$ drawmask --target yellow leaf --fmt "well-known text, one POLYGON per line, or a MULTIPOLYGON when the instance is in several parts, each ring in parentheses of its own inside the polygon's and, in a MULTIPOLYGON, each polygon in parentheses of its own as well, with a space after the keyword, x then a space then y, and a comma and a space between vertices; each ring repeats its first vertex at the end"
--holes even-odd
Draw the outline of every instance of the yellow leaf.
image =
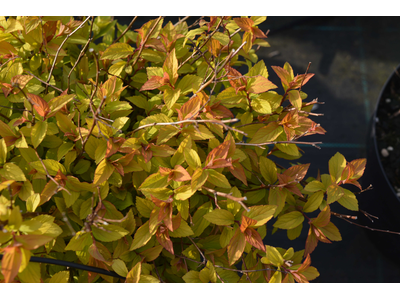
POLYGON ((114 259, 113 262, 112 267, 115 272, 119 275, 123 277, 127 277, 128 273, 128 270, 126 266, 125 262, 119 259, 114 259))
POLYGON ((141 266, 142 266, 141 262, 138 262, 129 272, 126 277, 126 283, 138 283, 140 279, 141 275, 141 266))
POLYGON ((37 121, 33 128, 32 127, 31 138, 34 148, 37 148, 40 143, 42 142, 46 135, 48 125, 47 122, 43 121, 37 121))
POLYGON ((340 181, 342 173, 346 166, 346 160, 343 155, 338 152, 329 160, 329 171, 332 181, 333 182, 337 183, 340 181))
POLYGON ((127 57, 128 56, 132 54, 133 54, 133 48, 129 45, 125 43, 115 43, 107 48, 102 55, 100 59, 102 60, 105 59, 114 60, 127 57))
POLYGON ((227 247, 229 261, 229 265, 233 265, 241 256, 245 248, 246 244, 246 242, 244 234, 238 229, 237 229, 228 246, 227 247))
POLYGON ((232 213, 226 210, 222 209, 216 209, 211 212, 204 215, 204 218, 210 222, 214 224, 223 226, 230 225, 234 223, 234 217, 232 213))
POLYGON ((140 226, 136 232, 133 240, 129 250, 131 251, 139 248, 145 245, 151 239, 152 235, 150 232, 149 227, 149 221, 148 221, 141 226, 141 228, 140 226))
POLYGON ((301 212, 297 211, 293 211, 279 217, 277 221, 275 222, 273 226, 282 229, 291 229, 296 227, 304 221, 304 217, 301 212))
POLYGON ((93 184, 95 185, 99 185, 108 180, 108 179, 111 175, 114 172, 115 168, 112 164, 108 162, 106 158, 104 158, 98 165, 95 171, 94 179, 93 184))
POLYGON ((69 277, 69 271, 61 271, 55 274, 50 278, 49 283, 68 283, 69 277))

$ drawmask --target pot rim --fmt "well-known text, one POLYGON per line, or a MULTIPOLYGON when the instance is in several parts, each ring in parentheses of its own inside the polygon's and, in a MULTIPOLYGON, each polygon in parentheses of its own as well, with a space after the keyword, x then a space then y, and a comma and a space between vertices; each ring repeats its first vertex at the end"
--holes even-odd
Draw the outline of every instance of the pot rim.
POLYGON ((386 82, 381 90, 379 95, 378 98, 372 118, 372 136, 374 151, 376 154, 379 167, 383 176, 385 180, 388 184, 390 188, 390 189, 400 203, 400 199, 397 195, 397 193, 394 188, 392 184, 387 176, 382 164, 377 142, 376 133, 377 114, 379 105, 382 100, 383 95, 390 82, 392 79, 396 74, 396 72, 400 71, 400 64, 399 64, 396 69, 397 70, 393 71, 386 81, 386 82))

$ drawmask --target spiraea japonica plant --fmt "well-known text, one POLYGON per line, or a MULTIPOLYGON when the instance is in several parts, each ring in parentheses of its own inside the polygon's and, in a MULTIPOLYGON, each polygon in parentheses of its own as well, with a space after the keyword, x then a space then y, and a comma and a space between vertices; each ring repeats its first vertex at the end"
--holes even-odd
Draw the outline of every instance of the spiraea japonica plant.
POLYGON ((309 117, 315 116, 311 111, 317 100, 307 101, 307 94, 303 90, 313 74, 307 72, 297 75, 288 62, 281 66, 268 66, 255 53, 261 47, 267 47, 266 34, 257 27, 266 17, 203 17, 188 25, 185 18, 175 24, 165 22, 161 16, 135 29, 136 16, 128 26, 119 25, 112 17, 30 17, 0 17, 0 226, 1 282, 12 282, 309 282, 320 274, 311 264, 311 255, 319 242, 341 241, 341 235, 331 220, 331 203, 338 202, 351 211, 359 210, 355 194, 342 186, 350 183, 362 189, 357 181, 363 173, 367 161, 360 159, 348 162, 339 152, 329 160, 329 174, 306 178, 309 164, 297 164, 302 144, 317 146, 318 142, 303 142, 302 137, 317 134, 325 134, 325 130, 309 117), (285 230, 290 241, 298 238, 304 225, 309 231, 303 249, 285 249, 268 245, 268 237, 277 230, 285 230), (100 268, 87 271, 72 266, 67 270, 68 263, 100 268), (281 81, 273 83, 269 80, 269 72, 275 72, 281 81), (45 263, 44 258, 65 262, 64 266, 45 263), (287 161, 286 167, 276 163, 276 157, 287 161), (276 228, 267 234, 266 222, 276 228), (284 94, 277 94, 278 84, 283 87, 284 94))

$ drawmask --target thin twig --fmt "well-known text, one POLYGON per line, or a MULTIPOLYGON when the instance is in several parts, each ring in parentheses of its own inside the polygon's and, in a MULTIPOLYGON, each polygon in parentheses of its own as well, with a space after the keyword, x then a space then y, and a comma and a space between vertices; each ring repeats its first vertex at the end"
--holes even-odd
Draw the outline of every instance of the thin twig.
POLYGON ((128 32, 138 17, 139 16, 135 16, 131 22, 126 29, 122 32, 121 36, 120 36, 116 39, 114 40, 112 44, 114 44, 118 42, 126 33, 127 32, 128 32))
POLYGON ((174 28, 175 27, 188 19, 190 16, 187 16, 183 18, 178 21, 178 22, 174 24, 174 28))
POLYGON ((203 253, 194 241, 189 235, 188 237, 193 244, 199 252, 203 259, 203 260, 202 264, 206 265, 207 261, 207 259, 206 259, 204 254, 203 253))
POLYGON ((186 120, 164 123, 156 123, 146 124, 139 127, 132 131, 131 134, 132 134, 140 130, 148 127, 157 126, 161 126, 176 125, 186 123, 196 123, 194 124, 201 123, 212 123, 220 125, 233 131, 236 131, 242 134, 247 136, 247 134, 242 131, 238 130, 227 125, 225 123, 237 122, 238 120, 239 119, 219 120, 194 120, 186 119, 186 120))
POLYGON ((322 144, 322 142, 310 142, 292 141, 271 141, 273 142, 260 143, 258 144, 241 142, 235 143, 236 145, 249 146, 254 146, 258 147, 262 149, 266 149, 263 147, 262 147, 263 145, 282 144, 304 144, 311 145, 319 149, 322 149, 318 146, 315 145, 318 144, 322 144))
POLYGON ((67 87, 68 91, 70 87, 70 78, 73 71, 77 65, 78 64, 85 53, 89 45, 93 38, 91 37, 93 24, 94 24, 94 17, 92 17, 92 21, 89 33, 89 38, 87 42, 83 48, 82 49, 74 65, 70 71, 68 75, 67 87))
POLYGON ((215 195, 227 198, 228 199, 235 201, 242 205, 242 206, 245 210, 249 212, 251 210, 241 201, 246 201, 247 199, 247 197, 235 197, 230 194, 225 193, 214 190, 204 186, 201 188, 204 189, 209 192, 215 195))
POLYGON ((345 221, 362 228, 368 229, 368 230, 380 232, 393 234, 400 235, 400 232, 393 232, 393 231, 377 229, 368 227, 369 226, 364 226, 357 223, 351 221, 346 218, 342 218, 341 216, 335 216, 345 221))
MULTIPOLYGON (((247 270, 247 267, 245 261, 243 257, 243 253, 242 252, 241 259, 243 264, 246 270, 247 270)), ((249 276, 247 272, 245 274, 247 279, 251 284, 252 282, 252 281, 249 276)))
POLYGON ((24 70, 24 71, 35 78, 42 83, 53 88, 54 89, 60 92, 61 94, 63 91, 63 90, 59 88, 48 83, 36 76, 32 73, 30 71, 24 70))
POLYGON ((142 52, 147 41, 152 34, 155 29, 162 18, 161 15, 156 21, 155 23, 143 41, 141 42, 138 54, 135 59, 135 60, 132 64, 132 68, 133 68, 139 59, 140 56, 142 52))
POLYGON ((0 65, 0 69, 9 62, 18 58, 20 58, 20 56, 15 56, 11 58, 7 60, 7 61, 0 65))
MULTIPOLYGON (((49 74, 48 78, 46 82, 49 83, 51 78, 51 76, 55 66, 59 53, 61 50, 66 41, 76 32, 82 27, 84 26, 86 22, 90 19, 90 16, 86 18, 86 20, 81 23, 74 31, 67 35, 67 36, 61 44, 58 49, 54 58, 54 60, 51 68, 49 74)), ((47 86, 46 88, 46 93, 47 91, 47 86)))
POLYGON ((60 185, 49 173, 46 167, 36 150, 35 151, 35 152, 45 171, 47 175, 47 177, 55 183, 59 189, 64 190, 70 195, 72 194, 65 188, 60 185))
POLYGON ((309 63, 303 78, 302 77, 302 81, 299 89, 299 93, 300 93, 304 80, 307 74, 311 64, 311 62, 309 62, 309 63))

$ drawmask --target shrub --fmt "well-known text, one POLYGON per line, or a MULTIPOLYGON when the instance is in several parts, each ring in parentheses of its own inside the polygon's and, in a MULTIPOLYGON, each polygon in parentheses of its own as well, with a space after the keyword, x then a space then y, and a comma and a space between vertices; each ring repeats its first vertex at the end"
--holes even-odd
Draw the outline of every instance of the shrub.
POLYGON ((319 242, 341 241, 341 235, 330 219, 330 205, 336 201, 349 210, 358 211, 357 198, 343 184, 361 185, 356 181, 364 174, 365 158, 347 162, 339 152, 329 160, 329 173, 306 179, 309 164, 290 163, 301 157, 299 145, 310 144, 317 147, 318 143, 302 142, 302 137, 326 132, 308 116, 317 100, 307 101, 303 88, 314 74, 308 73, 296 75, 289 63, 271 67, 280 79, 284 94, 273 91, 278 86, 268 80, 269 70, 255 52, 261 47, 267 47, 266 34, 257 27, 266 17, 237 18, 225 17, 201 18, 189 26, 185 20, 164 24, 161 17, 148 22, 135 31, 131 30, 135 17, 129 26, 122 26, 110 17, 86 17, 79 20, 71 17, 10 17, 0 19, 0 137, 0 209, 1 281, 6 282, 118 282, 309 282, 320 274, 311 264, 310 256, 319 242), (309 229, 304 251, 269 246, 266 227, 268 221, 273 223, 274 230, 286 230, 289 239, 298 239, 304 223, 309 229), (287 167, 277 164, 276 157, 288 162, 287 167), (61 266, 45 263, 54 258, 61 266))

